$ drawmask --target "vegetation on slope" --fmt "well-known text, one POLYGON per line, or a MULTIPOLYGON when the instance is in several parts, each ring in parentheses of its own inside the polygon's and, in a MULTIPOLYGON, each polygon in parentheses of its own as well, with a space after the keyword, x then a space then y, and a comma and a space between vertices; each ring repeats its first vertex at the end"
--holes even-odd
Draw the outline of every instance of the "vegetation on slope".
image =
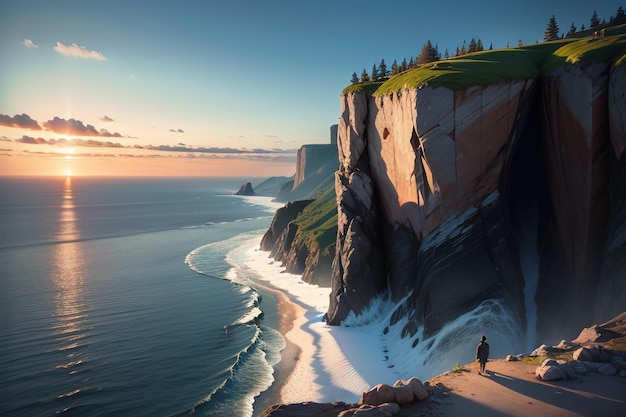
POLYGON ((334 254, 334 249, 337 230, 337 206, 334 185, 328 186, 315 196, 315 201, 308 205, 303 211, 294 221, 298 228, 296 240, 303 240, 311 252, 319 249, 322 255, 334 254))
MULTIPOLYGON (((548 73, 563 63, 576 63, 612 57, 615 65, 622 64, 626 53, 626 34, 598 39, 589 38, 581 39, 566 39, 513 48, 477 52, 427 64, 415 69, 394 76, 385 82, 375 91, 373 95, 387 95, 405 88, 418 88, 423 85, 444 86, 454 90, 461 90, 476 85, 489 85, 512 80, 533 78, 548 73)), ((353 91, 353 85, 344 90, 344 94, 353 91)))

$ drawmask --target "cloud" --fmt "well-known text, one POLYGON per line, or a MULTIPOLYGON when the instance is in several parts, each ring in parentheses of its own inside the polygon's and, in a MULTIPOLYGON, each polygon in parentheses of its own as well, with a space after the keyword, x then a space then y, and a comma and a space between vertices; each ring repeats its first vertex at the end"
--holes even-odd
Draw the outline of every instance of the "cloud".
POLYGON ((168 131, 175 133, 183 133, 185 132, 181 129, 171 129, 168 131))
POLYGON ((57 42, 55 47, 52 48, 63 55, 81 58, 86 59, 91 59, 99 61, 107 61, 107 59, 101 52, 88 50, 85 46, 80 46, 74 43, 70 45, 65 45, 61 42, 57 42))
POLYGON ((106 115, 104 116, 99 118, 101 121, 106 122, 112 122, 115 120, 111 118, 106 115))
POLYGON ((34 130, 42 130, 37 121, 33 120, 30 116, 26 114, 18 115, 11 117, 7 115, 0 114, 0 125, 10 127, 27 129, 34 130))
POLYGON ((94 126, 88 124, 84 125, 81 121, 73 119, 66 120, 55 116, 53 119, 43 123, 44 128, 53 132, 75 136, 90 136, 113 137, 122 137, 122 135, 116 132, 115 133, 111 133, 105 129, 97 131, 94 126))
POLYGON ((38 48, 38 45, 34 44, 31 39, 24 39, 22 43, 25 46, 29 48, 38 48))
POLYGON ((34 138, 29 136, 24 135, 21 139, 16 139, 15 142, 29 144, 46 144, 48 143, 45 139, 41 138, 34 138))

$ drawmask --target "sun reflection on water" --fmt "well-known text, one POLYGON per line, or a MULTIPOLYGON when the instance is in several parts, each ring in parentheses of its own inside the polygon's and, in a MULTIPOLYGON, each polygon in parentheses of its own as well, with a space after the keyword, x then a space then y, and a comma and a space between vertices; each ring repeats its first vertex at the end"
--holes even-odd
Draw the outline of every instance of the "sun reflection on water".
POLYGON ((51 271, 51 277, 56 287, 55 296, 55 315, 56 321, 52 328, 59 337, 60 346, 59 351, 71 351, 67 356, 75 364, 81 364, 73 356, 72 350, 81 345, 81 340, 84 336, 84 321, 87 316, 83 293, 84 275, 84 266, 82 249, 79 241, 80 235, 75 208, 71 177, 66 177, 64 186, 58 232, 56 238, 61 242, 55 246, 51 271))

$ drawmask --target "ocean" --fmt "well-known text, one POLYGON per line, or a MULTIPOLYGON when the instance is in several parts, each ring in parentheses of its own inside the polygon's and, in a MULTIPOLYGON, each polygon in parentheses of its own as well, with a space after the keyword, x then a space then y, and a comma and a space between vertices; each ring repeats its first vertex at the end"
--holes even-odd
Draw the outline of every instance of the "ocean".
POLYGON ((0 360, 0 416, 252 416, 254 397, 272 384, 272 366, 278 362, 285 342, 278 332, 275 294, 255 285, 259 272, 246 265, 244 248, 260 238, 270 224, 277 205, 268 198, 232 195, 246 179, 152 178, 1 178, 0 183, 0 360))

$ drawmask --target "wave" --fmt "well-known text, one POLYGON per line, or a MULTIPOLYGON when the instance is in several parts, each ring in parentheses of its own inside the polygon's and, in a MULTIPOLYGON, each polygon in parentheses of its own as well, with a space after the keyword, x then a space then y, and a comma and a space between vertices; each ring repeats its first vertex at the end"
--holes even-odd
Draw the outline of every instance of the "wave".
POLYGON ((248 345, 238 353, 227 377, 223 381, 190 409, 177 415, 204 415, 208 416, 223 415, 252 416, 253 410, 254 398, 267 389, 273 382, 273 366, 280 361, 280 352, 285 346, 285 341, 280 333, 268 326, 262 324, 264 313, 261 307, 262 301, 261 293, 254 288, 255 282, 250 272, 245 266, 245 259, 248 253, 248 247, 251 241, 259 242, 263 229, 243 233, 230 238, 204 245, 193 250, 185 258, 185 262, 193 271, 206 276, 231 282, 240 293, 247 296, 243 306, 245 311, 235 320, 224 328, 224 337, 228 338, 242 328, 255 328, 255 333, 248 345))

